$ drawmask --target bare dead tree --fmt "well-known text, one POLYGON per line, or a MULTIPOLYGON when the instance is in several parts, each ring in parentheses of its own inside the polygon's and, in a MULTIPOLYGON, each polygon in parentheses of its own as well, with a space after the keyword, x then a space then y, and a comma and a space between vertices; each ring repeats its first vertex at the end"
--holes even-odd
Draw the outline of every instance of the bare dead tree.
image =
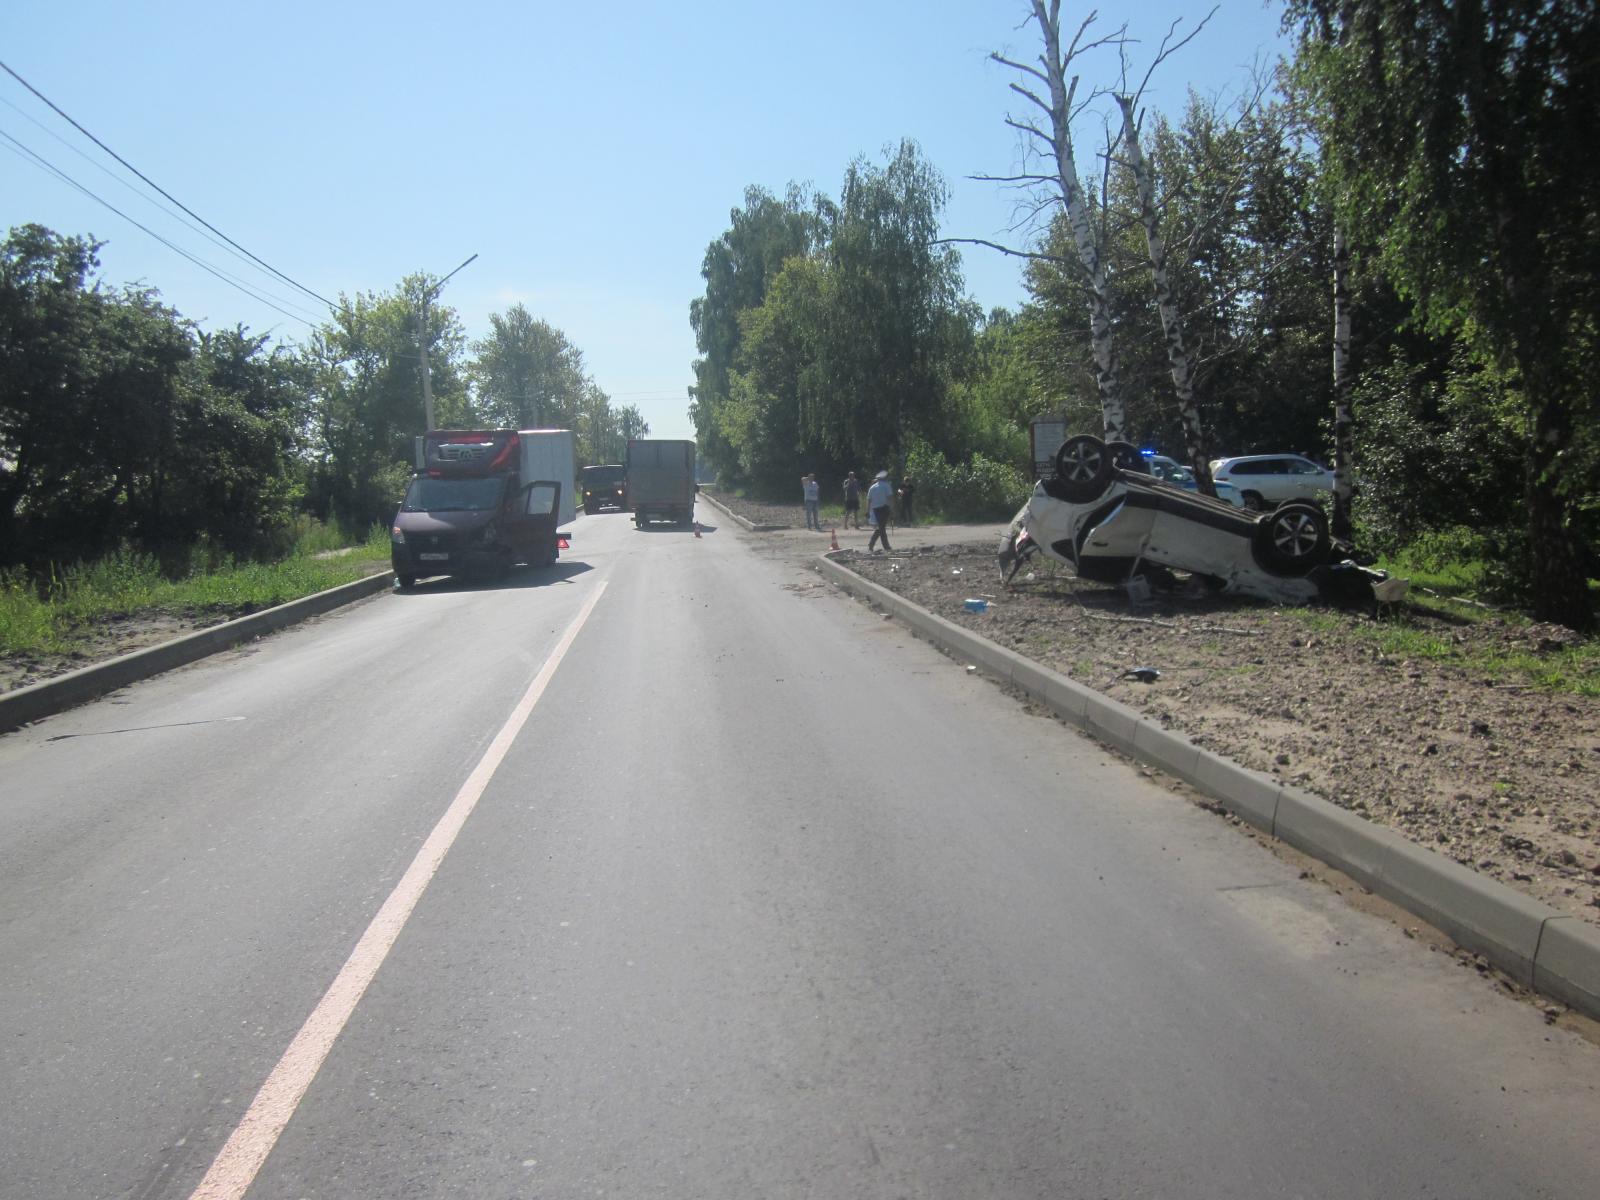
POLYGON ((1032 12, 1028 19, 1037 23, 1045 46, 1037 66, 991 53, 991 59, 1022 74, 1027 80, 1010 84, 1011 89, 1031 103, 1048 121, 1044 127, 1035 119, 1006 118, 1006 124, 1017 131, 1054 168, 1051 174, 1007 176, 1005 182, 1050 187, 1064 210, 1079 261, 1085 274, 1090 304, 1090 336, 1106 440, 1125 440, 1126 406, 1119 389, 1104 244, 1094 227, 1076 166, 1071 128, 1079 77, 1068 74, 1074 62, 1090 50, 1121 41, 1121 29, 1104 39, 1085 40, 1098 14, 1091 10, 1065 48, 1061 43, 1060 0, 1031 0, 1032 12))

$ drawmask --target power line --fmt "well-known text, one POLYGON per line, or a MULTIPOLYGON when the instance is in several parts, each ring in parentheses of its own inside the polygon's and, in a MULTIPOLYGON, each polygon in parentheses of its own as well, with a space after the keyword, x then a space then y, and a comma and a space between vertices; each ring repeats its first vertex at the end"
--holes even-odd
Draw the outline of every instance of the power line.
POLYGON ((30 84, 1 60, 0 67, 61 117, 149 186, 269 272, 332 309, 338 306, 270 265, 224 234, 146 176, 30 84))
POLYGON ((286 309, 254 291, 245 284, 179 246, 122 211, 59 169, 6 132, 0 129, 0 138, 11 144, 10 148, 31 160, 42 169, 49 172, 168 247, 183 257, 224 282, 285 316, 315 328, 315 322, 286 309))
MULTIPOLYGON (((246 265, 250 265, 249 259, 222 240, 141 190, 121 175, 109 169, 32 115, 5 97, 0 97, 0 101, 30 123, 144 203, 148 204, 246 265)), ((273 297, 285 303, 293 303, 280 297, 273 297)))
MULTIPOLYGON (((314 316, 319 315, 292 300, 266 291, 253 281, 249 281, 188 254, 183 248, 157 234, 118 209, 12 135, 0 129, 0 137, 11 143, 10 150, 32 160, 35 165, 63 181, 162 242, 170 248, 190 259, 254 298, 274 306, 280 304, 295 308, 299 313, 314 316)), ((155 206, 160 212, 178 221, 223 250, 228 250, 227 246, 215 239, 136 189, 116 175, 72 147, 68 144, 68 149, 72 149, 92 165, 131 191, 137 197, 155 206)), ((296 316, 286 311, 285 315, 296 316)))

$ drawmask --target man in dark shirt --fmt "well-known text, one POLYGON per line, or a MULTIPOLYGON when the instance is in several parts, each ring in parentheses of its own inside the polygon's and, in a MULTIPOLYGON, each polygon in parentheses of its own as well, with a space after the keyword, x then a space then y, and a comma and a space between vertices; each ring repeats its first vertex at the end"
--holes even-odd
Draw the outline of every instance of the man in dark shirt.
POLYGON ((843 483, 844 501, 844 523, 847 530, 850 526, 853 519, 855 529, 860 529, 860 485, 854 471, 849 471, 843 483))
POLYGON ((902 484, 899 490, 901 512, 900 517, 900 524, 908 526, 914 524, 914 509, 913 505, 915 488, 914 482, 908 477, 902 484))

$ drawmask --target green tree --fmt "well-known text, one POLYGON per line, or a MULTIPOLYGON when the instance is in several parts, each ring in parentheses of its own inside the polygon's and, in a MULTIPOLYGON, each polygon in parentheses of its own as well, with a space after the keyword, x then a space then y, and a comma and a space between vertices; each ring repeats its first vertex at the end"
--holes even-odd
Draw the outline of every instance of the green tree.
POLYGON ((952 387, 970 370, 977 310, 962 299, 958 255, 936 239, 946 186, 909 140, 887 154, 882 166, 863 158, 849 164, 838 203, 818 199, 812 212, 801 211, 797 187, 783 204, 752 188, 746 209, 706 256, 707 292, 690 310, 700 348, 693 412, 703 451, 724 478, 747 481, 766 494, 788 495, 801 472, 829 474, 871 463, 901 467, 911 437, 919 434, 942 448, 948 443, 952 387))
POLYGON ((238 556, 262 553, 287 523, 296 493, 295 440, 304 416, 305 383, 298 357, 242 330, 202 335, 147 288, 106 289, 93 279, 95 244, 87 238, 61 238, 37 225, 11 231, 0 255, 0 564, 61 562, 94 556, 128 540, 181 566, 201 542, 238 556))
POLYGON ((560 330, 535 317, 520 302, 502 314, 490 314, 490 335, 472 344, 473 357, 469 369, 479 415, 486 424, 499 428, 577 427, 590 404, 592 384, 585 373, 582 353, 560 330))
MULTIPOLYGON (((424 431, 418 339, 421 292, 436 282, 426 275, 413 275, 393 294, 365 293, 343 298, 332 320, 314 331, 307 348, 311 374, 310 441, 313 464, 309 501, 314 510, 356 530, 391 517, 412 464, 414 438, 424 431)), ((441 305, 430 310, 430 362, 437 420, 441 427, 472 427, 478 421, 467 394, 459 357, 465 341, 456 312, 441 305)))
POLYGON ((13 228, 0 248, 0 566, 40 560, 44 525, 68 503, 77 480, 88 466, 82 443, 91 413, 86 387, 93 376, 95 335, 104 299, 88 286, 100 244, 89 238, 63 238, 37 224, 13 228))
POLYGON ((821 243, 831 205, 820 198, 808 203, 798 186, 791 186, 783 201, 756 186, 745 190, 743 207, 731 210, 730 228, 708 247, 702 264, 705 293, 690 303, 690 318, 700 356, 694 362, 695 379, 690 406, 701 454, 718 473, 730 481, 747 477, 729 431, 748 429, 741 400, 736 400, 732 381, 741 345, 740 314, 761 307, 769 287, 791 258, 812 254, 821 243))
POLYGON ((302 432, 308 414, 309 370, 303 357, 283 347, 269 349, 266 335, 251 335, 241 327, 213 334, 201 333, 192 362, 179 447, 187 466, 171 480, 177 510, 200 517, 191 523, 196 534, 205 534, 234 555, 256 555, 270 548, 292 519, 304 492, 296 472, 302 432))
POLYGON ((963 301, 959 254, 950 246, 938 244, 939 218, 948 194, 942 177, 910 140, 902 142, 880 168, 863 158, 850 165, 823 258, 828 273, 812 390, 802 416, 803 431, 820 447, 834 454, 903 467, 909 434, 921 433, 937 441, 951 377, 965 368, 978 313, 963 301))
MULTIPOLYGON (((1168 248, 1169 283, 1183 323, 1211 443, 1220 453, 1319 448, 1331 394, 1326 345, 1331 312, 1327 267, 1327 215, 1316 203, 1316 162, 1304 144, 1290 105, 1252 105, 1231 114, 1193 96, 1176 126, 1153 114, 1144 141, 1154 169, 1160 235, 1168 248)), ((1170 401, 1172 387, 1164 334, 1149 297, 1146 238, 1131 181, 1116 171, 1095 202, 1094 220, 1102 227, 1119 372, 1131 440, 1183 456, 1184 437, 1170 401)), ((1059 218, 1026 274, 1033 302, 1021 315, 1022 333, 1051 406, 1083 430, 1096 427, 1085 282, 1074 261, 1068 233, 1059 218)))
POLYGON ((627 440, 648 435, 649 427, 636 406, 614 407, 606 393, 592 382, 588 384, 583 407, 576 428, 580 463, 603 464, 623 462, 627 440))
POLYGON ((1596 354, 1600 238, 1596 237, 1600 160, 1589 147, 1600 112, 1600 13, 1593 2, 1551 4, 1543 0, 1460 0, 1448 5, 1406 0, 1292 0, 1288 12, 1302 34, 1296 70, 1313 103, 1341 224, 1359 247, 1366 247, 1428 328, 1456 338, 1506 376, 1522 400, 1527 432, 1523 482, 1528 521, 1526 571, 1536 615, 1578 628, 1591 628, 1595 617, 1586 579, 1588 556, 1579 520, 1591 467, 1584 453, 1595 418, 1592 383, 1596 354))

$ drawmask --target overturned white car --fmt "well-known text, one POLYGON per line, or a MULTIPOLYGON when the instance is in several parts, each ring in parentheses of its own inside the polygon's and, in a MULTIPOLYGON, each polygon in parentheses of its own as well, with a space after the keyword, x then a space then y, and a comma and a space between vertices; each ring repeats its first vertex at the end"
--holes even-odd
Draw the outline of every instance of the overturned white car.
POLYGON ((1269 512, 1251 512, 1155 478, 1134 446, 1081 434, 1067 440, 1056 454, 1056 478, 1038 482, 1017 528, 1015 523, 999 553, 1002 572, 1012 572, 1027 557, 1037 551, 1072 566, 1081 578, 1124 584, 1139 576, 1156 576, 1164 568, 1191 573, 1217 592, 1246 595, 1277 603, 1304 603, 1322 599, 1370 604, 1373 575, 1347 563, 1334 564, 1335 551, 1324 512, 1312 502, 1288 502, 1269 512))

